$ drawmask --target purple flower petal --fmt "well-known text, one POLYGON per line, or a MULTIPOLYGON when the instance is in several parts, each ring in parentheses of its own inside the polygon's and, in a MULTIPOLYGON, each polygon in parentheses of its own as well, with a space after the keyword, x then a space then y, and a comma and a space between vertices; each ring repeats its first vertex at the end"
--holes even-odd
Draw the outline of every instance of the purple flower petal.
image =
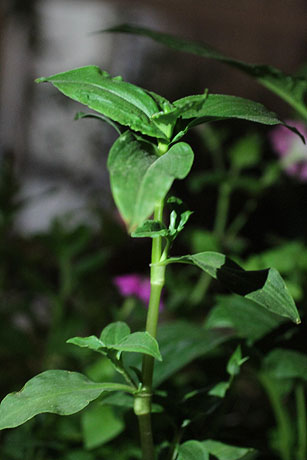
MULTIPOLYGON (((143 277, 137 274, 128 274, 126 275, 118 276, 113 279, 114 283, 118 289, 121 295, 125 297, 132 296, 136 297, 140 300, 147 306, 150 298, 150 290, 151 292, 150 283, 150 278, 143 277)), ((162 311, 164 307, 163 301, 161 299, 159 310, 162 311)))

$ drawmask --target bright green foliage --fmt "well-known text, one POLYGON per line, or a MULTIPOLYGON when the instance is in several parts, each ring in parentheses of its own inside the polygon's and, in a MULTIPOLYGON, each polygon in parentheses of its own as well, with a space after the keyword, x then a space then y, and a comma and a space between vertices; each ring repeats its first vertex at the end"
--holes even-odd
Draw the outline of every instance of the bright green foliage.
POLYGON ((243 169, 251 168, 259 163, 261 156, 261 141, 258 135, 254 134, 243 137, 238 140, 230 147, 228 156, 229 156, 231 162, 231 166, 238 172, 243 169))
POLYGON ((286 349, 280 349, 278 348, 271 351, 265 358, 263 362, 263 367, 264 371, 274 378, 279 379, 295 379, 293 378, 301 379, 307 381, 307 355, 303 353, 294 350, 286 349))
POLYGON ((229 328, 234 329, 238 337, 246 339, 250 345, 251 344, 260 339, 268 333, 277 328, 285 319, 259 307, 257 303, 246 298, 232 294, 218 297, 216 306, 210 311, 206 321, 205 327, 209 329, 212 328, 229 328))
POLYGON ((130 328, 124 322, 116 322, 108 325, 102 332, 99 339, 95 336, 84 337, 75 337, 67 340, 67 342, 78 346, 88 348, 94 351, 97 351, 107 355, 107 357, 112 350, 119 352, 118 355, 123 352, 132 352, 148 354, 159 360, 162 360, 158 344, 155 338, 151 336, 148 332, 137 332, 130 334, 130 328))
POLYGON ((84 443, 86 449, 92 449, 102 445, 116 437, 124 430, 124 422, 121 416, 117 415, 113 408, 107 405, 102 405, 98 403, 90 406, 83 412, 81 420, 84 443))
POLYGON ((146 219, 153 213, 156 202, 161 201, 166 195, 175 179, 183 179, 190 171, 193 161, 193 152, 189 145, 185 143, 178 143, 174 145, 161 157, 149 152, 148 144, 138 141, 130 132, 126 132, 117 139, 111 149, 108 161, 108 165, 113 196, 121 214, 130 230, 143 224, 146 219))
POLYGON ((194 264, 225 285, 229 290, 255 302, 273 313, 289 318, 296 323, 300 323, 300 319, 294 302, 287 289, 283 280, 277 270, 271 268, 266 270, 252 271, 246 271, 222 254, 213 252, 204 252, 198 254, 179 257, 169 259, 164 263, 170 263, 177 262, 194 264))
POLYGON ((149 220, 145 220, 144 223, 133 232, 132 232, 131 236, 137 238, 149 237, 151 238, 162 237, 166 237, 169 235, 169 231, 163 223, 159 221, 149 220))
POLYGON ((214 59, 237 69, 253 77, 261 84, 282 98, 305 117, 307 117, 307 110, 304 100, 307 90, 307 79, 303 77, 295 77, 284 74, 282 71, 271 66, 249 64, 229 57, 224 55, 210 46, 204 43, 195 42, 176 37, 168 34, 154 31, 147 28, 124 24, 107 30, 110 32, 120 32, 146 36, 173 49, 198 55, 207 58, 214 59))
POLYGON ((159 111, 159 107, 153 99, 147 92, 140 88, 124 81, 119 77, 112 78, 107 72, 103 71, 96 66, 88 66, 76 69, 54 75, 47 78, 43 77, 36 80, 38 82, 50 82, 66 96, 85 105, 101 114, 122 125, 127 126, 134 130, 153 137, 165 139, 168 138, 164 134, 151 119, 151 116, 159 111))
POLYGON ((79 373, 60 370, 50 370, 39 374, 27 382, 21 391, 9 394, 2 401, 0 407, 0 429, 17 427, 38 414, 47 412, 62 415, 71 415, 81 410, 85 407, 92 401, 96 399, 105 391, 131 391, 130 387, 116 383, 97 383, 93 382, 83 375, 79 373))
POLYGON ((119 321, 111 323, 105 327, 101 333, 100 338, 100 339, 107 347, 111 347, 121 342, 124 338, 130 334, 130 328, 126 323, 119 321))

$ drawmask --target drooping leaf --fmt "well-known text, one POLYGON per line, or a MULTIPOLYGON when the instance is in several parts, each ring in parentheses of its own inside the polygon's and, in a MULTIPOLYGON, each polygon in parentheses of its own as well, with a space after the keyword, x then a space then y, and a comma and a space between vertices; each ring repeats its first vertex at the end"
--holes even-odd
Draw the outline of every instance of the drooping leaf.
POLYGON ((191 440, 186 442, 179 446, 178 453, 178 460, 209 460, 209 454, 207 450, 204 445, 200 442, 195 440, 191 440))
POLYGON ((101 341, 108 347, 113 347, 113 345, 117 345, 123 339, 130 334, 130 329, 129 327, 126 323, 119 321, 108 324, 101 333, 100 338, 101 341))
POLYGON ((251 460, 256 456, 256 452, 253 448, 238 447, 230 445, 214 440, 209 439, 200 443, 206 448, 210 455, 214 456, 219 460, 251 460))
POLYGON ((96 404, 89 407, 82 413, 81 420, 82 429, 84 444, 86 449, 94 449, 117 437, 124 429, 124 423, 121 416, 115 413, 114 409, 107 405, 96 404))
POLYGON ((117 344, 112 346, 112 348, 121 352, 126 352, 124 351, 131 352, 142 353, 147 354, 152 356, 159 361, 163 360, 159 350, 159 346, 157 340, 153 337, 147 332, 135 332, 125 337, 117 344))
POLYGON ((198 254, 172 258, 165 261, 166 264, 174 262, 187 263, 194 264, 206 272, 212 277, 217 279, 227 288, 231 291, 255 302, 271 312, 290 319, 294 322, 300 324, 300 318, 294 302, 287 289, 283 280, 277 270, 273 268, 255 271, 246 271, 237 264, 223 254, 212 252, 204 252, 198 254))
MULTIPOLYGON (((246 99, 240 97, 218 94, 209 94, 205 103, 198 109, 193 108, 184 112, 181 117, 184 119, 196 119, 192 122, 194 126, 207 120, 236 118, 268 125, 273 125, 280 124, 281 122, 275 113, 268 110, 262 104, 246 99)), ((195 96, 191 96, 172 102, 176 106, 180 106, 185 103, 186 99, 190 100, 193 99, 197 100, 200 96, 196 95, 195 96)))
POLYGON ((205 326, 207 329, 214 328, 229 328, 234 329, 238 337, 246 339, 251 344, 260 339, 270 332, 278 327, 286 319, 261 308, 260 309, 258 304, 244 297, 240 297, 237 295, 231 294, 231 295, 218 296, 216 306, 209 312, 205 326))
POLYGON ((271 351, 265 358, 263 362, 263 369, 272 376, 277 379, 286 379, 299 378, 307 381, 307 355, 303 353, 294 350, 277 348, 271 351))
POLYGON ((43 77, 36 80, 38 83, 43 82, 50 82, 65 95, 74 100, 83 104, 114 121, 122 125, 131 127, 131 129, 156 138, 168 139, 151 118, 151 116, 160 110, 153 98, 144 90, 132 84, 125 82, 119 77, 112 78, 107 72, 103 71, 97 66, 86 66, 84 67, 75 69, 47 77, 43 77))
POLYGON ((307 116, 307 108, 304 100, 307 90, 307 79, 303 77, 295 77, 287 75, 278 69, 271 66, 249 64, 244 62, 224 55, 207 44, 191 41, 167 34, 154 31, 150 29, 126 24, 109 29, 110 32, 118 32, 134 34, 148 37, 173 49, 216 60, 235 68, 249 75, 254 78, 261 84, 279 96, 306 118, 307 116))
POLYGON ((49 370, 37 375, 26 383, 22 390, 7 395, 2 401, 0 405, 0 429, 12 428, 20 425, 38 414, 47 412, 62 415, 71 415, 81 410, 85 407, 92 401, 96 399, 105 391, 125 391, 132 392, 132 388, 127 385, 115 383, 97 383, 93 382, 80 373, 61 370, 49 370))
POLYGON ((148 151, 147 145, 138 141, 130 132, 126 132, 116 140, 111 149, 108 161, 108 166, 110 174, 111 187, 114 199, 123 218, 131 231, 136 227, 142 225, 147 218, 153 213, 154 209, 155 203, 163 199, 167 193, 175 179, 183 179, 189 172, 193 162, 193 153, 188 144, 182 142, 174 145, 163 155, 159 157, 148 151))

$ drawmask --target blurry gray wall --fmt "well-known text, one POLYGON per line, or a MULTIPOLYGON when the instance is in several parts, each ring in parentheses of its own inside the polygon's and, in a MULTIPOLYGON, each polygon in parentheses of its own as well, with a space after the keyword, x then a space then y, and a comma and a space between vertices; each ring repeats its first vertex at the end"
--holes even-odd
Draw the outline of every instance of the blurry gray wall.
POLYGON ((83 108, 65 98, 49 85, 35 85, 33 79, 88 64, 95 64, 115 75, 120 74, 126 79, 158 92, 171 99, 208 88, 213 92, 223 92, 251 98, 263 102, 287 115, 287 107, 245 76, 220 64, 168 50, 146 39, 129 36, 91 33, 119 23, 130 22, 209 43, 227 54, 251 62, 270 63, 289 73, 296 71, 306 60, 307 38, 307 0, 194 0, 190 2, 175 0, 37 0, 1 0, 0 9, 0 155, 12 155, 21 187, 21 196, 28 198, 27 205, 20 213, 17 224, 19 231, 31 232, 47 228, 53 216, 70 214, 72 219, 92 219, 88 204, 95 201, 106 207, 112 207, 106 170, 107 151, 115 137, 110 128, 94 120, 73 121, 74 114, 83 108))

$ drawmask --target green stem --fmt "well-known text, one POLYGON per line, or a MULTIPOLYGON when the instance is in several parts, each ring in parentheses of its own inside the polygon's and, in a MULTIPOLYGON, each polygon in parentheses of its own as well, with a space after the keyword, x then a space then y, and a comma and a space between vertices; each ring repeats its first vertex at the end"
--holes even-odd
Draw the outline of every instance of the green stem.
POLYGON ((307 427, 306 406, 306 402, 305 397, 304 388, 303 384, 299 383, 296 387, 295 392, 296 403, 297 419, 297 460, 306 460, 307 456, 307 427))
POLYGON ((218 241, 220 245, 223 239, 226 225, 227 221, 229 205, 231 189, 228 183, 229 182, 225 182, 220 185, 218 193, 218 198, 216 214, 215 222, 214 227, 214 233, 218 241))
POLYGON ((278 440, 277 449, 279 453, 282 460, 291 460, 292 458, 291 451, 292 453, 292 424, 286 409, 285 408, 282 401, 282 395, 280 389, 280 382, 276 382, 267 375, 263 373, 258 376, 266 392, 268 397, 275 417, 277 428, 277 438, 278 440))
MULTIPOLYGON (((135 396, 134 407, 134 413, 138 416, 142 453, 142 460, 154 460, 155 456, 151 422, 152 385, 154 365, 154 357, 147 355, 143 355, 142 378, 142 390, 135 396)), ((146 325, 146 331, 155 338, 157 333, 157 327, 158 323, 161 292, 164 285, 165 271, 165 265, 159 265, 162 255, 162 237, 158 237, 152 239, 151 268, 150 276, 151 290, 146 325)), ((163 222, 163 201, 156 204, 154 214, 154 220, 163 222)), ((163 257, 168 257, 164 251, 163 257)))

